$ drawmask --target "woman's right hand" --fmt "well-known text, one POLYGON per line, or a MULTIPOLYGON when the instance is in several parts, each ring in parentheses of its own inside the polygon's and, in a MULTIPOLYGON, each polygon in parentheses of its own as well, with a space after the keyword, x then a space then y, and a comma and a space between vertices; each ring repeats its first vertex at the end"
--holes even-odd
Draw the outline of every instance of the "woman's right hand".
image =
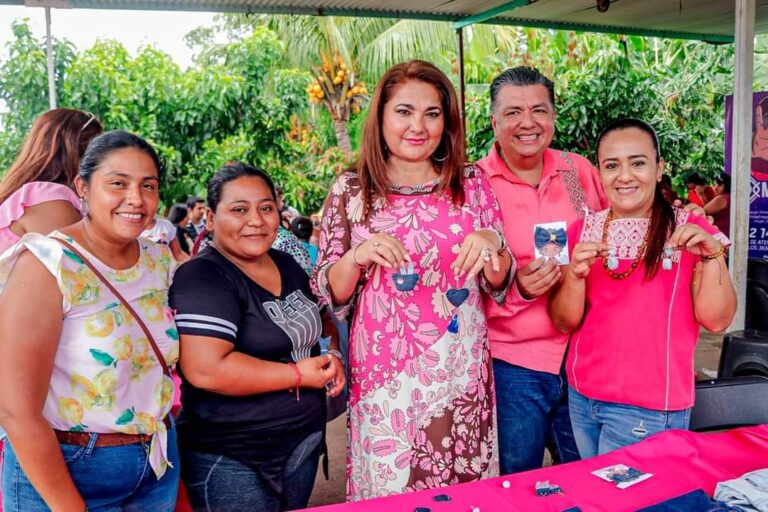
POLYGON ((378 233, 369 239, 351 249, 354 263, 360 267, 367 267, 372 264, 378 264, 388 268, 394 268, 406 266, 411 259, 402 243, 395 238, 385 233, 378 233))
POLYGON ((331 382, 334 378, 336 373, 332 363, 331 355, 322 355, 301 360, 296 365, 302 376, 301 381, 301 387, 320 389, 325 387, 327 383, 331 382))
POLYGON ((570 264, 568 268, 568 273, 571 277, 579 279, 585 279, 589 274, 592 266, 599 254, 603 257, 607 256, 608 245, 601 243, 586 242, 576 244, 573 250, 570 264))

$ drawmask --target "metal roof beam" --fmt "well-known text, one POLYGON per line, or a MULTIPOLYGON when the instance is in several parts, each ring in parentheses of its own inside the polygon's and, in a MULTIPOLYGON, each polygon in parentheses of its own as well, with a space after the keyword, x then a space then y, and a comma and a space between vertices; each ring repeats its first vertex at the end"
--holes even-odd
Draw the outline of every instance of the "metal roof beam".
POLYGON ((529 4, 529 0, 515 0, 481 14, 468 17, 452 14, 379 9, 331 8, 318 9, 317 7, 288 5, 251 6, 244 2, 231 2, 225 3, 215 0, 198 0, 194 2, 180 0, 172 4, 150 0, 128 0, 121 2, 110 0, 0 0, 0 4, 38 6, 59 4, 69 8, 158 10, 169 11, 177 10, 215 12, 233 12, 259 14, 288 14, 322 16, 360 16, 378 18, 413 19, 452 22, 454 27, 480 23, 587 32, 622 34, 650 37, 706 41, 712 43, 733 43, 734 37, 729 35, 666 30, 646 29, 586 23, 570 23, 523 18, 499 17, 517 7, 529 4))
POLYGON ((617 34, 674 39, 694 40, 720 44, 729 44, 734 42, 734 37, 727 35, 677 31, 673 30, 654 30, 617 26, 611 26, 581 23, 564 23, 549 21, 530 19, 506 18, 494 18, 480 23, 490 24, 505 25, 558 30, 569 30, 583 32, 617 34))
POLYGON ((513 0, 511 1, 481 13, 464 18, 454 23, 453 23, 452 29, 457 30, 476 23, 482 23, 513 10, 529 4, 529 0, 513 0))

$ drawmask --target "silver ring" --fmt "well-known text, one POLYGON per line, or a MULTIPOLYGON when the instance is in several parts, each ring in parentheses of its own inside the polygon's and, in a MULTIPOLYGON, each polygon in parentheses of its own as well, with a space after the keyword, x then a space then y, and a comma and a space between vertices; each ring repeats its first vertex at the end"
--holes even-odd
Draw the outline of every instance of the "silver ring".
POLYGON ((375 247, 379 247, 381 243, 377 240, 374 240, 373 242, 373 246, 375 247))
POLYGON ((491 259, 491 250, 487 248, 485 248, 480 251, 482 257, 485 262, 489 262, 491 259))

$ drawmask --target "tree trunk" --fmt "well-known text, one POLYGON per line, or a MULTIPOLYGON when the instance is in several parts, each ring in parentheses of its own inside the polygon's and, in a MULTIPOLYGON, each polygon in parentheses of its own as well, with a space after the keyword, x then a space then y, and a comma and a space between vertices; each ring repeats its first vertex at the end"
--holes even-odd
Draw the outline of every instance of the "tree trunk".
POLYGON ((337 144, 340 149, 349 154, 352 150, 348 126, 348 122, 343 120, 335 120, 333 123, 336 136, 337 140, 337 144))

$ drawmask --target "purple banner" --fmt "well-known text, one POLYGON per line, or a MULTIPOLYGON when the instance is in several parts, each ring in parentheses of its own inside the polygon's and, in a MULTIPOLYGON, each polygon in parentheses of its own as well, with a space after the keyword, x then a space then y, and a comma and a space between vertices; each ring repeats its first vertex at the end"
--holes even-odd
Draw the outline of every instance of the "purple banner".
MULTIPOLYGON (((751 174, 749 241, 749 257, 768 258, 768 92, 758 92, 753 94, 752 155, 750 170, 751 174)), ((732 174, 731 146, 733 96, 726 96, 725 144, 725 170, 726 174, 732 174)))

